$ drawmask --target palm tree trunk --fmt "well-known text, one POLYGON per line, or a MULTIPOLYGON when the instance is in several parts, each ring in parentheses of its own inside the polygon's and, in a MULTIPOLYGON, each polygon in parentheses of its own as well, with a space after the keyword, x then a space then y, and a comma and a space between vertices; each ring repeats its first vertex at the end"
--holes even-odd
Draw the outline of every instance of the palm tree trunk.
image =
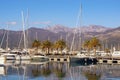
POLYGON ((62 48, 61 50, 61 56, 62 54, 62 48))
POLYGON ((38 53, 38 46, 37 48, 37 55, 38 53))
POLYGON ((58 47, 57 49, 57 55, 58 53, 58 47))
POLYGON ((48 55, 49 53, 49 47, 48 49, 48 55))
POLYGON ((90 56, 90 50, 88 48, 88 56, 90 56))
POLYGON ((96 48, 94 48, 94 56, 96 56, 96 48))

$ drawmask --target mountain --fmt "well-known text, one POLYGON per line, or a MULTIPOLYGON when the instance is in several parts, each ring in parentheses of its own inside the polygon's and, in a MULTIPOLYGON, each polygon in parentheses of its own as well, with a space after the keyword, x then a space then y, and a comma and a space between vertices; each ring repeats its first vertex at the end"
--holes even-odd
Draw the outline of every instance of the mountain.
MULTIPOLYGON (((27 30, 26 29, 26 34, 28 33, 28 35, 26 35, 26 36, 27 40, 26 38, 27 46, 30 47, 31 47, 32 43, 35 39, 37 39, 41 41, 48 39, 52 41, 53 42, 57 40, 62 38, 66 41, 69 46, 69 48, 71 44, 73 39, 73 36, 75 36, 75 44, 74 42, 75 46, 73 47, 77 48, 79 44, 79 41, 81 37, 80 34, 81 29, 82 31, 82 39, 87 40, 85 39, 89 39, 93 37, 96 37, 100 39, 100 41, 106 43, 106 41, 109 47, 111 46, 109 45, 115 44, 113 45, 118 45, 118 44, 120 40, 120 27, 116 28, 107 28, 103 26, 95 25, 86 26, 74 28, 70 28, 60 25, 54 25, 56 26, 52 26, 45 28, 46 29, 32 27, 27 30), (74 34, 75 30, 78 33, 74 34)), ((2 42, 2 47, 4 48, 6 47, 7 35, 7 31, 8 33, 8 44, 9 42, 8 46, 11 48, 16 48, 21 47, 22 49, 23 45, 23 35, 22 31, 13 31, 9 30, 9 33, 7 30, 1 29, 0 30, 0 43, 2 42), (1 41, 3 40, 3 42, 1 41)))
POLYGON ((80 32, 82 29, 82 32, 104 32, 111 29, 112 28, 103 27, 105 26, 95 25, 83 26, 81 27, 71 28, 60 25, 53 25, 55 26, 50 26, 45 29, 47 30, 55 33, 64 32, 69 32, 74 33, 76 30, 76 32, 80 32))
POLYGON ((66 27, 62 25, 57 24, 57 25, 46 27, 46 30, 56 33, 63 32, 74 32, 72 30, 74 29, 67 27, 66 27))
POLYGON ((104 32, 111 29, 112 28, 103 27, 105 26, 95 25, 91 25, 87 26, 83 26, 82 28, 83 32, 104 32))
POLYGON ((108 46, 115 46, 116 44, 117 48, 120 43, 120 34, 119 36, 120 32, 120 27, 117 28, 111 29, 97 35, 96 35, 100 40, 105 41, 108 43, 108 46))
MULTIPOLYGON (((44 29, 38 28, 31 27, 33 28, 29 28, 29 29, 25 31, 26 35, 27 40, 26 38, 26 44, 29 46, 27 47, 31 47, 32 43, 35 39, 37 39, 41 41, 49 39, 50 40, 53 42, 56 40, 60 39, 61 35, 63 39, 64 38, 65 38, 66 33, 65 32, 59 33, 54 33, 50 31, 44 29), (28 32, 28 36, 27 34, 28 32), (28 45, 27 43, 28 42, 28 45)), ((8 45, 6 44, 7 42, 7 32, 8 34, 8 44, 9 42, 8 47, 13 48, 23 47, 23 32, 21 31, 10 31, 9 29, 9 31, 1 29, 0 30, 0 44, 2 42, 2 47, 4 48, 8 45), (1 41, 3 40, 3 42, 1 41)))

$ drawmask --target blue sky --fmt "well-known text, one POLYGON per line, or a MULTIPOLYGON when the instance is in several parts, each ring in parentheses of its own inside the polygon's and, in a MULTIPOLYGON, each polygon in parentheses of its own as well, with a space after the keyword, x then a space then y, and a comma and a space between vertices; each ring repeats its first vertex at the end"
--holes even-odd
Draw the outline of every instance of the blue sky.
POLYGON ((22 12, 23 10, 25 18, 27 15, 27 9, 29 13, 28 21, 30 27, 44 27, 50 25, 60 24, 69 27, 75 27, 76 25, 77 20, 79 11, 80 9, 80 5, 82 2, 82 25, 102 25, 108 27, 116 27, 120 26, 120 0, 0 0, 0 28, 6 28, 6 24, 8 23, 9 25, 9 29, 16 30, 22 29, 22 25, 21 10, 22 12))

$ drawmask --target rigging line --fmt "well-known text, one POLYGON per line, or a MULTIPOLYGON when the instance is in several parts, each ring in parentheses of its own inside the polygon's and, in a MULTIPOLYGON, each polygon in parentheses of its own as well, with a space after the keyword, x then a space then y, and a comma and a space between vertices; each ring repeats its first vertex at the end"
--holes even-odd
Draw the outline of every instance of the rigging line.
POLYGON ((23 31, 24 36, 23 34, 24 38, 24 47, 26 50, 26 42, 25 29, 25 24, 23 11, 21 13, 22 17, 22 21, 23 31))
POLYGON ((6 48, 8 51, 8 44, 9 46, 8 42, 9 38, 8 40, 9 35, 8 24, 7 25, 7 35, 6 44, 6 48))
POLYGON ((80 8, 78 16, 78 21, 76 27, 77 25, 78 31, 78 48, 79 50, 79 47, 81 52, 82 40, 82 2, 80 5, 80 8), (80 23, 79 24, 79 22, 80 22, 80 23))
POLYGON ((29 26, 29 20, 28 22, 29 18, 29 10, 27 8, 27 16, 25 18, 26 32, 26 47, 28 47, 28 42, 29 44, 28 38, 29 30, 28 32, 29 26))
POLYGON ((20 38, 20 40, 18 44, 18 50, 20 47, 20 45, 22 41, 23 33, 21 33, 20 38))
POLYGON ((7 32, 6 29, 2 39, 0 46, 1 49, 5 36, 7 32))
MULTIPOLYGON (((70 50, 73 50, 73 45, 75 44, 74 40, 75 42, 75 34, 76 36, 78 26, 80 14, 81 14, 81 9, 82 7, 80 5, 80 10, 79 10, 77 18, 75 28, 76 26, 74 33, 72 41, 70 50)), ((79 34, 79 31, 78 32, 79 34)))
POLYGON ((83 33, 82 26, 82 4, 81 2, 80 11, 80 33, 79 38, 81 35, 80 42, 80 50, 81 52, 83 38, 83 34, 81 33, 83 33))

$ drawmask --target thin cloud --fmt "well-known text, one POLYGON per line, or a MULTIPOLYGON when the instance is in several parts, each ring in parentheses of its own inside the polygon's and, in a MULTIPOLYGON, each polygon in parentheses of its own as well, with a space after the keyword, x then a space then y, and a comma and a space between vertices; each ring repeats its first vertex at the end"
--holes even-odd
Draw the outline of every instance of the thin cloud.
POLYGON ((31 24, 42 24, 47 25, 51 23, 50 21, 46 21, 44 22, 34 22, 31 24))
POLYGON ((12 25, 16 25, 18 23, 14 21, 12 22, 7 22, 6 24, 12 25))

